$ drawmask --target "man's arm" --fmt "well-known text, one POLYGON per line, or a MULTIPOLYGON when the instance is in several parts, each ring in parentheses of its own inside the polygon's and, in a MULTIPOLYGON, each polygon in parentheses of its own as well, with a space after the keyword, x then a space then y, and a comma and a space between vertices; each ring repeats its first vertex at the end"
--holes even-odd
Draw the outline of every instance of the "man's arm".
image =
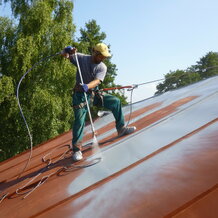
POLYGON ((101 83, 101 80, 97 79, 94 79, 94 80, 87 84, 81 84, 81 86, 84 92, 86 92, 90 89, 93 89, 94 88, 101 83))
MULTIPOLYGON (((86 91, 89 89, 92 89, 99 85, 101 82, 101 80, 99 79, 94 79, 94 80, 87 84, 82 84, 82 86, 85 92, 86 91)), ((71 55, 76 53, 77 51, 77 49, 75 48, 68 48, 67 46, 67 49, 65 48, 62 53, 61 55, 66 58, 70 60, 71 60, 71 55)))
POLYGON ((95 88, 97 86, 101 83, 101 80, 97 79, 94 79, 94 80, 87 84, 89 90, 90 89, 95 88))

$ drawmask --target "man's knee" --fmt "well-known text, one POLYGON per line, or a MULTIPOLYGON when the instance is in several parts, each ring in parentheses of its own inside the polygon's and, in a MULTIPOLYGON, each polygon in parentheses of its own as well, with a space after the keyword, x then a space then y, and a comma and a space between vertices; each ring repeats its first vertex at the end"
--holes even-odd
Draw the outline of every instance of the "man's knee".
POLYGON ((121 107, 121 102, 119 98, 115 96, 114 95, 111 103, 112 108, 115 109, 119 109, 117 108, 121 107))
POLYGON ((119 98, 114 96, 114 101, 116 105, 120 105, 121 104, 121 100, 119 98))

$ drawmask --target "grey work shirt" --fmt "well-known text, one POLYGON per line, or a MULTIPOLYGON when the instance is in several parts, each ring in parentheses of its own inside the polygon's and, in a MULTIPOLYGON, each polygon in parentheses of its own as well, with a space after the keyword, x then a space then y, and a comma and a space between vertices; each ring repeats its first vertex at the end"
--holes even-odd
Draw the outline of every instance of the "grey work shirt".
MULTIPOLYGON (((98 79, 102 81, 104 80, 107 70, 107 69, 106 65, 102 62, 98 64, 93 63, 92 61, 92 57, 93 56, 80 53, 77 53, 77 55, 80 67, 81 72, 83 79, 84 84, 88 84, 89 83, 95 79, 98 79)), ((77 65, 75 55, 71 55, 70 58, 71 63, 75 65, 77 68, 76 79, 77 83, 81 83, 80 76, 79 74, 77 65)))

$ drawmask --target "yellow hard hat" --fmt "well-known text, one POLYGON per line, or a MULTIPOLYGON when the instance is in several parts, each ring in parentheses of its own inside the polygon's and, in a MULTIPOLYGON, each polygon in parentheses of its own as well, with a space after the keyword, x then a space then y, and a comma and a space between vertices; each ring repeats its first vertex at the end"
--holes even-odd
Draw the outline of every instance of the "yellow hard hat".
POLYGON ((95 45, 94 50, 99 52, 105 57, 111 57, 111 53, 110 55, 108 47, 106 44, 103 43, 99 43, 95 45))

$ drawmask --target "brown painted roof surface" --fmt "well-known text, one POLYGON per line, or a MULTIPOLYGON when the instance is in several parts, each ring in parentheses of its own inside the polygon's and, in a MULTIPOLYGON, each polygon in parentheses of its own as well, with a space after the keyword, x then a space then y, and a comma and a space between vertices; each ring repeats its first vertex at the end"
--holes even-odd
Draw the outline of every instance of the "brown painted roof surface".
MULTIPOLYGON (((28 168, 18 177, 25 165, 29 155, 29 150, 0 164, 0 187, 2 199, 0 205, 1 217, 96 217, 144 217, 148 218, 169 217, 176 217, 180 218, 193 217, 207 218, 218 217, 218 108, 218 76, 204 81, 133 104, 130 125, 134 125, 138 128, 136 132, 128 136, 118 138, 115 130, 114 117, 110 114, 95 121, 95 128, 97 129, 100 152, 87 146, 93 141, 89 125, 85 128, 85 132, 83 152, 86 160, 74 163, 71 158, 70 144, 72 135, 70 131, 65 133, 34 148, 32 157, 28 168), (96 163, 96 164, 82 168, 78 166, 96 163)), ((123 108, 126 120, 129 119, 130 106, 123 108)))

